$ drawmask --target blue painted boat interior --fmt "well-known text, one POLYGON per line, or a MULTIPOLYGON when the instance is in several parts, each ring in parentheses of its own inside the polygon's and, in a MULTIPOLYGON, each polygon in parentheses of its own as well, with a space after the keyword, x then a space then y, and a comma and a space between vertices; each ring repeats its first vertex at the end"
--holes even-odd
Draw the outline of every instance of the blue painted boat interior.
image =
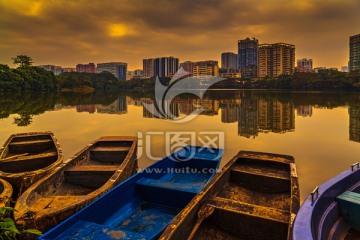
POLYGON ((319 195, 315 197, 315 201, 313 202, 310 195, 306 198, 299 211, 295 219, 293 227, 293 240, 332 239, 344 239, 344 235, 349 230, 349 225, 342 216, 340 211, 338 202, 335 199, 346 191, 350 191, 356 193, 360 193, 360 169, 354 171, 350 170, 345 171, 324 183, 319 188, 319 195))
POLYGON ((156 238, 173 219, 207 183, 217 170, 223 153, 223 149, 214 149, 188 146, 159 161, 130 178, 113 189, 83 209, 40 237, 40 239, 151 239, 156 238))

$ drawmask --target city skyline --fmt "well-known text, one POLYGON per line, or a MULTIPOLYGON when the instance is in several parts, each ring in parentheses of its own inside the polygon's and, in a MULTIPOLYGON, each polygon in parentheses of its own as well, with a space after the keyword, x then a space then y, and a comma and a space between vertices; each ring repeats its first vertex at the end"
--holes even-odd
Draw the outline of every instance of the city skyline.
POLYGON ((338 0, 330 1, 321 0, 315 1, 287 1, 277 0, 273 2, 259 1, 255 3, 243 0, 222 1, 218 0, 205 1, 201 0, 176 2, 163 0, 145 2, 140 0, 115 2, 93 1, 88 5, 81 1, 72 1, 69 5, 57 0, 51 2, 40 0, 31 1, 13 0, 1 0, 0 5, 0 27, 2 34, 0 41, 0 62, 13 66, 11 58, 19 54, 26 54, 32 57, 36 65, 52 64, 67 67, 73 67, 82 62, 102 62, 123 61, 128 63, 129 69, 142 68, 142 59, 165 56, 177 56, 181 62, 209 59, 220 61, 222 52, 237 52, 237 41, 249 37, 259 39, 259 43, 287 42, 296 45, 296 58, 313 58, 315 67, 323 66, 339 68, 348 64, 349 54, 349 37, 360 32, 358 24, 360 17, 356 12, 360 7, 360 2, 355 0, 342 1, 338 0))

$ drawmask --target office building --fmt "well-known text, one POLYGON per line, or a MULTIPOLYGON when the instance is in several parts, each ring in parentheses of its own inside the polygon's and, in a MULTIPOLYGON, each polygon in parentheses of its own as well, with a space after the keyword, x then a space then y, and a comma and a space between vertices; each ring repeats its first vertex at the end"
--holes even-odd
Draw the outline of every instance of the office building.
POLYGON ((126 80, 127 76, 127 63, 119 62, 109 62, 107 63, 98 63, 97 66, 96 72, 99 73, 104 72, 102 71, 107 71, 111 73, 117 78, 120 80, 126 80))
POLYGON ((153 59, 144 59, 143 62, 143 76, 147 78, 155 77, 154 76, 154 64, 155 60, 153 59))
POLYGON ((90 63, 88 64, 77 64, 76 67, 76 72, 81 72, 92 73, 96 73, 96 68, 94 63, 90 63))
POLYGON ((167 77, 171 77, 178 71, 179 67, 179 59, 171 56, 169 57, 164 57, 152 59, 144 59, 143 62, 143 66, 144 76, 147 77, 158 77, 162 78, 167 77))
POLYGON ((41 65, 38 67, 40 67, 48 71, 50 71, 54 73, 56 75, 58 75, 62 73, 63 72, 61 66, 49 65, 41 65))
POLYGON ((312 72, 313 70, 313 63, 312 59, 302 58, 304 59, 298 59, 297 62, 297 66, 295 70, 297 72, 312 72))
POLYGON ((193 69, 196 65, 196 62, 188 61, 186 61, 182 63, 181 62, 179 68, 183 68, 184 70, 190 74, 193 74, 193 69))
POLYGON ((350 51, 349 58, 349 71, 353 71, 360 70, 360 34, 352 36, 351 35, 349 42, 349 47, 350 51))
POLYGON ((200 65, 198 65, 193 68, 193 76, 200 78, 210 76, 218 76, 219 74, 219 67, 216 65, 204 65, 206 66, 200 65))
POLYGON ((281 75, 292 75, 295 70, 295 46, 290 44, 282 43, 277 43, 275 44, 263 44, 259 45, 258 56, 259 56, 258 63, 258 77, 263 78, 267 76, 272 77, 277 77, 281 75))
POLYGON ((67 68, 62 68, 62 72, 64 73, 65 72, 76 72, 76 68, 66 67, 67 68))
POLYGON ((238 55, 234 53, 230 52, 226 52, 221 54, 221 68, 224 69, 238 69, 238 55))
POLYGON ((238 68, 240 71, 242 76, 248 78, 255 78, 257 77, 258 57, 258 46, 259 44, 257 39, 253 38, 254 39, 247 38, 246 39, 238 41, 238 68))

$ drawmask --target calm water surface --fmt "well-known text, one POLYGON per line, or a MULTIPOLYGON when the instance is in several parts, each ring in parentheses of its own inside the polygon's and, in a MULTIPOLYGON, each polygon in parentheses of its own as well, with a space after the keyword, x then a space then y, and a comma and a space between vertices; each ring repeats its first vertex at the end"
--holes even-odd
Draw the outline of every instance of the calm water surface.
POLYGON ((151 93, 128 92, 84 95, 72 94, 44 94, 24 95, 20 94, 0 95, 0 143, 4 142, 13 133, 33 131, 53 131, 58 139, 67 159, 83 148, 89 143, 104 135, 142 135, 144 139, 141 143, 143 151, 138 163, 142 169, 155 161, 146 158, 145 150, 147 143, 152 147, 148 150, 154 156, 160 157, 165 155, 165 135, 154 135, 155 132, 193 132, 200 136, 202 132, 215 131, 223 132, 225 137, 225 153, 221 164, 222 166, 240 150, 265 151, 293 155, 296 160, 302 201, 315 186, 349 168, 351 164, 360 160, 360 93, 336 92, 329 93, 250 91, 221 91, 213 90, 207 92, 203 100, 199 100, 195 96, 181 95, 172 102, 170 109, 175 116, 185 116, 195 109, 194 105, 201 105, 206 111, 189 122, 180 124, 173 120, 156 118, 142 106, 143 102, 152 103, 154 98, 151 93), (145 139, 147 134, 151 137, 151 142, 145 139))

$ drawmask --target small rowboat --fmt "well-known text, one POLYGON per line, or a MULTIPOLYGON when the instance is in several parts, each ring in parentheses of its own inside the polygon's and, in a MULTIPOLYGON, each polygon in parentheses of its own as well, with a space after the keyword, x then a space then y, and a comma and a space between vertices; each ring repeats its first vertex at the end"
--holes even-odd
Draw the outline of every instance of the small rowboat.
POLYGON ((25 228, 35 228, 41 231, 45 231, 64 220, 108 191, 118 184, 137 172, 137 137, 107 136, 97 140, 87 146, 73 157, 59 166, 49 175, 33 185, 19 197, 15 205, 14 219, 17 224, 25 228))
POLYGON ((40 237, 40 239, 155 239, 172 220, 208 182, 214 174, 218 166, 224 150, 217 149, 187 146, 159 161, 130 178, 107 193, 97 200, 40 237))
POLYGON ((315 188, 313 192, 308 195, 301 207, 294 222, 293 235, 293 240, 317 240, 360 239, 360 176, 359 163, 356 163, 347 170, 332 178, 321 185, 315 188))
POLYGON ((268 239, 276 240, 289 239, 292 220, 299 207, 299 196, 298 181, 293 157, 284 155, 256 152, 240 151, 209 183, 177 216, 158 239, 257 239, 261 240, 268 239))
POLYGON ((13 192, 13 188, 12 188, 11 184, 6 181, 2 179, 0 179, 0 208, 2 207, 9 206, 13 192))
POLYGON ((11 183, 14 189, 14 193, 13 196, 14 200, 24 191, 35 182, 46 175, 63 161, 63 156, 56 139, 52 132, 32 132, 30 133, 23 133, 11 135, 4 145, 1 153, 0 154, 0 177, 11 183))

